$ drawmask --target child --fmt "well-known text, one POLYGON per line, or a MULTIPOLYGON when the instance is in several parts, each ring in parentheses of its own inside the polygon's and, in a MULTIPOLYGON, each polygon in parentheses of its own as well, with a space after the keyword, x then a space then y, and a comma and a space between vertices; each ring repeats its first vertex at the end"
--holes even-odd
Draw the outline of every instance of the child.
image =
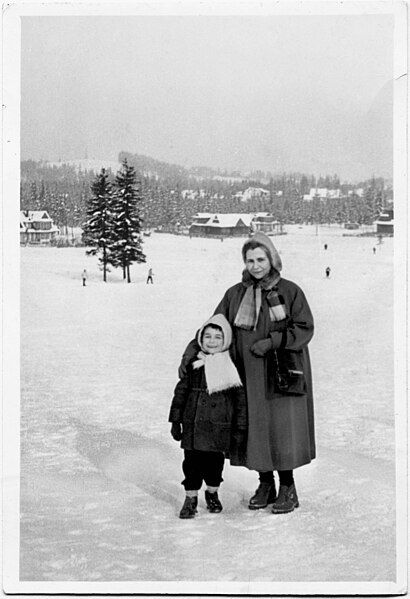
POLYGON ((176 386, 168 420, 172 423, 171 432, 174 439, 181 442, 181 446, 184 450, 184 458, 182 466, 185 478, 182 483, 186 491, 186 498, 179 515, 180 519, 193 518, 197 512, 198 492, 204 480, 206 484, 205 497, 207 508, 211 513, 220 513, 223 508, 218 496, 218 490, 221 482, 225 457, 231 452, 242 452, 246 442, 247 417, 246 398, 239 375, 230 357, 228 349, 232 339, 231 327, 223 315, 215 314, 198 331, 197 339, 202 351, 188 364, 186 373, 176 386))

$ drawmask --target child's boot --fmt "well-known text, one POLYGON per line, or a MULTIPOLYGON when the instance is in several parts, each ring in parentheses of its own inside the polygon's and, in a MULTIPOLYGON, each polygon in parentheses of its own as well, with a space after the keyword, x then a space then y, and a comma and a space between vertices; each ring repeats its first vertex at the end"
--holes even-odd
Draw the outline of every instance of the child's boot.
POLYGON ((218 497, 218 492, 216 491, 212 492, 208 490, 205 490, 205 497, 207 508, 211 513, 219 513, 222 511, 223 507, 218 497))
POLYGON ((180 512, 179 517, 182 519, 187 519, 194 518, 197 512, 198 496, 186 496, 185 500, 180 512))

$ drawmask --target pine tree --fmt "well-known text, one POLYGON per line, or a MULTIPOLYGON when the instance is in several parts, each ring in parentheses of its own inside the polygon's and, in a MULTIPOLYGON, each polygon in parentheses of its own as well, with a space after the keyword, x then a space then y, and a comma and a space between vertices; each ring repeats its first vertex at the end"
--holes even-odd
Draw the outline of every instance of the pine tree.
POLYGON ((137 188, 135 170, 133 166, 128 165, 127 160, 123 160, 122 167, 117 173, 115 181, 115 204, 113 234, 114 241, 112 254, 113 264, 122 266, 124 279, 126 278, 128 283, 131 283, 130 272, 130 265, 134 262, 146 262, 146 257, 142 250, 142 240, 140 235, 142 227, 142 219, 140 215, 140 211, 142 200, 140 190, 137 188))
POLYGON ((87 246, 94 246, 85 252, 88 255, 92 255, 101 254, 99 260, 102 265, 104 283, 106 279, 108 263, 112 263, 111 258, 111 252, 113 225, 113 196, 112 187, 107 174, 104 168, 102 168, 100 174, 97 175, 91 186, 92 195, 87 202, 87 220, 83 225, 83 239, 87 246))
POLYGON ((32 181, 30 187, 30 210, 31 210, 35 211, 40 209, 39 203, 39 199, 36 181, 32 181))

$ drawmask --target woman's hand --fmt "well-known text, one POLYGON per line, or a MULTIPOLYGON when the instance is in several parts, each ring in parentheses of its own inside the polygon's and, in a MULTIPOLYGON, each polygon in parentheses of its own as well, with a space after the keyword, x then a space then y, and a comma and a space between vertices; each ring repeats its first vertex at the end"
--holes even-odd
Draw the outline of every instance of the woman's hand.
POLYGON ((171 434, 174 439, 174 440, 179 441, 182 439, 182 428, 181 423, 177 422, 173 422, 171 428, 171 434))
POLYGON ((251 346, 250 350, 255 356, 259 357, 263 357, 273 348, 273 344, 271 338, 265 338, 267 339, 263 339, 256 342, 251 346))

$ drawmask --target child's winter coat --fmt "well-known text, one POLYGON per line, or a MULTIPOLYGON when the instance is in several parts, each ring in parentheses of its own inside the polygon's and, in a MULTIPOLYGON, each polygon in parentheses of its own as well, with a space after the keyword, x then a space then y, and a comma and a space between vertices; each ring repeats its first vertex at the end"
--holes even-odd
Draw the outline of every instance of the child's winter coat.
MULTIPOLYGON (((223 452, 227 457, 232 453, 242 452, 246 447, 247 407, 245 393, 242 386, 232 386, 210 393, 208 393, 205 366, 197 367, 195 358, 187 367, 187 373, 176 385, 169 415, 169 422, 176 423, 182 423, 182 434, 181 447, 188 450, 215 451, 223 452)), ((204 328, 211 323, 219 325, 222 329, 224 334, 223 357, 230 360, 228 349, 231 342, 231 327, 223 315, 217 314, 207 321, 197 334, 199 343, 204 328)), ((223 387, 231 383, 222 380, 219 386, 223 387)))

